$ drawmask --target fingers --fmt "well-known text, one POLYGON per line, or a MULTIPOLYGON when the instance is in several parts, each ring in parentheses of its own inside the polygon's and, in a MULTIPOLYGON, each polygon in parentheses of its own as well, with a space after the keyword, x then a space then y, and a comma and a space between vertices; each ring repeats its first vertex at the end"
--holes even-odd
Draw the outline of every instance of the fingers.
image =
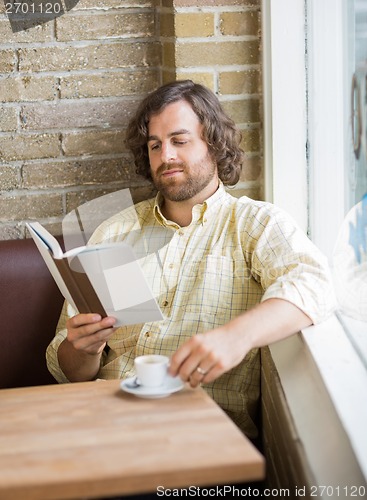
POLYGON ((224 368, 220 359, 206 340, 204 335, 197 335, 181 346, 171 358, 170 365, 170 373, 173 377, 179 375, 182 380, 189 382, 192 387, 196 387, 202 383, 207 383, 213 381, 224 372, 224 368))
POLYGON ((92 354, 96 354, 102 351, 107 341, 114 331, 115 318, 111 317, 101 318, 101 316, 97 314, 79 314, 69 319, 66 324, 67 330, 67 339, 73 346, 76 350, 80 350, 92 354))

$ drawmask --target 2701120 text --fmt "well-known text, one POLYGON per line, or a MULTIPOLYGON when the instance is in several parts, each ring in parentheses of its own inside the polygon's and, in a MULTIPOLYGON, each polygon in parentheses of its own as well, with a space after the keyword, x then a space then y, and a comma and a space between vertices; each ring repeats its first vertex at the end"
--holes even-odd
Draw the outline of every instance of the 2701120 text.
POLYGON ((358 486, 351 485, 349 486, 330 486, 323 485, 316 486, 314 485, 310 487, 310 497, 319 497, 323 498, 327 497, 334 498, 340 497, 355 498, 365 498, 366 492, 366 488, 364 485, 358 486))
POLYGON ((63 8, 61 1, 49 2, 44 2, 14 2, 11 3, 9 2, 5 4, 5 10, 6 14, 11 15, 16 15, 39 14, 59 14, 62 12, 63 8))

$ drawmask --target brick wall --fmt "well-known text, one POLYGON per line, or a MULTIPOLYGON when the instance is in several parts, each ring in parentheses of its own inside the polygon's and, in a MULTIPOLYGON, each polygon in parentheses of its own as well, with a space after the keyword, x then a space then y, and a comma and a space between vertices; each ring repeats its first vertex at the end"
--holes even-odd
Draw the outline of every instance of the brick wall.
POLYGON ((4 2, 0 3, 0 193, 0 239, 25 237, 24 221, 39 219, 54 233, 60 233, 60 223, 64 215, 83 202, 121 188, 130 187, 136 202, 153 194, 151 186, 135 174, 131 159, 124 146, 124 131, 128 120, 142 96, 163 82, 180 78, 191 78, 207 85, 215 91, 244 134, 243 146, 247 153, 240 184, 235 191, 236 195, 246 194, 255 198, 262 198, 260 51, 260 0, 81 0, 64 15, 25 30, 14 32, 5 11, 4 2))
POLYGON ((163 0, 160 17, 162 48, 162 81, 189 78, 207 86, 217 93, 225 109, 243 132, 243 148, 247 154, 243 167, 242 177, 233 194, 240 196, 245 194, 254 198, 262 198, 263 194, 261 143, 261 100, 260 55, 261 23, 260 0, 163 0))

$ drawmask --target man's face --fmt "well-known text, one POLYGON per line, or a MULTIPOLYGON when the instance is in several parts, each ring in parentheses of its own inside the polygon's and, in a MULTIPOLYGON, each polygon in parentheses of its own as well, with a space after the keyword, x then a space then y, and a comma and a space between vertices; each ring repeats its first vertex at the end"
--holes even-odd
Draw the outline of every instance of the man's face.
POLYGON ((202 132, 202 127, 196 114, 185 100, 180 100, 165 107, 162 112, 151 117, 148 126, 148 151, 152 178, 155 186, 165 198, 171 201, 185 201, 194 197, 207 188, 213 187, 212 192, 214 192, 218 185, 217 167, 210 155, 206 142, 201 138, 202 132))

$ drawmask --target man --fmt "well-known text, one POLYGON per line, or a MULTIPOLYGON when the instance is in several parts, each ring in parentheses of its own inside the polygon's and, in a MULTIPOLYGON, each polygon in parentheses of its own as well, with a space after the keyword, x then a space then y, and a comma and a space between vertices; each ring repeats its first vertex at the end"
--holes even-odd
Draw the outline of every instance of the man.
POLYGON ((340 306, 340 310, 348 316, 352 317, 360 321, 367 322, 367 207, 367 192, 358 203, 351 208, 345 217, 339 232, 332 256, 334 273, 333 274, 335 291, 340 306))
MULTIPOLYGON (((256 436, 256 410, 260 389, 259 347, 281 339, 325 318, 333 308, 332 292, 325 260, 308 239, 283 212, 272 205, 247 198, 236 199, 226 192, 224 185, 233 185, 239 180, 242 158, 240 135, 233 122, 224 112, 216 96, 206 88, 190 81, 182 81, 165 85, 147 97, 141 104, 128 128, 127 142, 134 156, 137 172, 152 180, 159 192, 156 198, 136 204, 134 214, 141 228, 165 227, 172 231, 172 240, 161 249, 162 274, 159 284, 159 302, 165 315, 163 321, 114 329, 114 318, 89 314, 76 314, 65 307, 59 323, 58 332, 47 352, 49 369, 59 382, 91 380, 97 378, 123 378, 132 375, 134 356, 153 352, 171 355, 170 372, 195 387, 201 384, 251 439, 256 436)), ((100 226, 92 238, 93 242, 122 238, 136 223, 130 209, 113 217, 100 226)))

